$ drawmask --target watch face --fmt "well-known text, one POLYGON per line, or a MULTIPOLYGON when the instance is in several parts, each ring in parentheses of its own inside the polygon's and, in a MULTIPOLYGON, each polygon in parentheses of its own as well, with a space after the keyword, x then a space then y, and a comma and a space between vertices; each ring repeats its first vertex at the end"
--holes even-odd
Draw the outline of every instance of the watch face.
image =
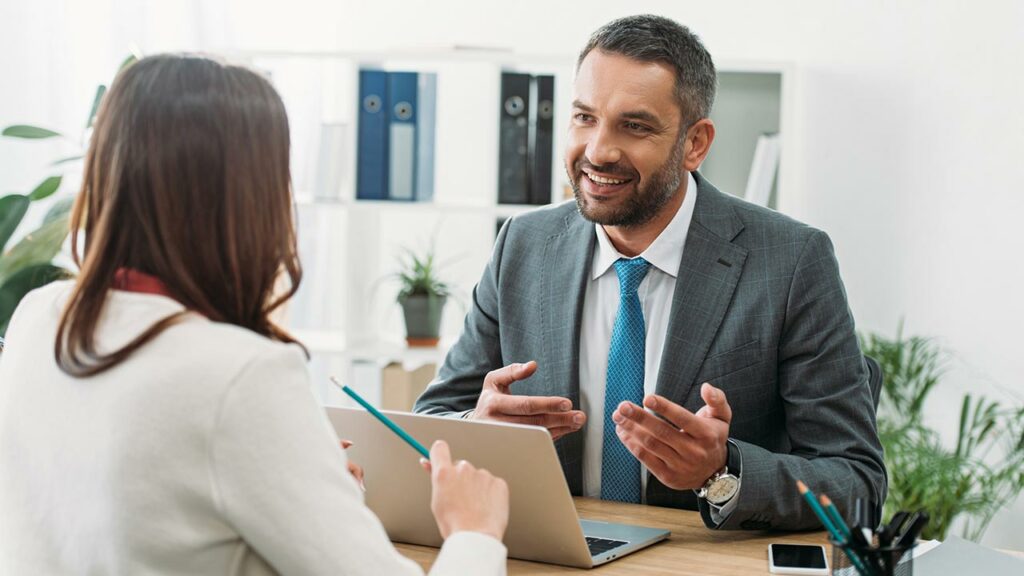
POLYGON ((706 497, 707 501, 713 504, 718 505, 726 502, 734 496, 738 489, 738 479, 730 474, 718 477, 708 488, 706 497))

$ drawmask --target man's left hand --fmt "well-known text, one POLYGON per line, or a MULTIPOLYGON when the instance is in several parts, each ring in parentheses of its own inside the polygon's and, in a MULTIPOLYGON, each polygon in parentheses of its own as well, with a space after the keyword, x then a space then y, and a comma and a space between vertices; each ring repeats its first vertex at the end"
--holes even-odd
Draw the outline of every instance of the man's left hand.
POLYGON ((729 429, 732 414, 724 392, 705 382, 701 389, 701 395, 706 404, 695 414, 659 395, 647 395, 644 400, 644 406, 662 416, 664 420, 629 402, 622 402, 612 415, 618 437, 636 458, 664 485, 675 490, 698 489, 714 474, 726 466, 729 429))

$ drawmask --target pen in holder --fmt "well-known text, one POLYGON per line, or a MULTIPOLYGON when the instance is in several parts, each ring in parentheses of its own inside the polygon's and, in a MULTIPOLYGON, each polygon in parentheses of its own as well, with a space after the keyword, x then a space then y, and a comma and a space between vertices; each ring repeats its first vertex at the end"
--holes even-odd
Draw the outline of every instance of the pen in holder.
POLYGON ((833 576, 911 576, 913 572, 913 560, 911 551, 915 543, 876 547, 866 546, 854 541, 838 542, 833 538, 829 538, 833 549, 832 560, 833 576), (851 553, 858 559, 862 566, 855 566, 855 562, 851 558, 851 553))

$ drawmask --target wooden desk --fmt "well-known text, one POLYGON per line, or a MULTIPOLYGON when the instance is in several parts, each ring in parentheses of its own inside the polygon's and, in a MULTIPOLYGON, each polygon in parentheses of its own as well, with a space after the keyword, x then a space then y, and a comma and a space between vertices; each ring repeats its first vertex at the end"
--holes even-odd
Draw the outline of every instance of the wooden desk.
MULTIPOLYGON (((768 574, 767 545, 772 542, 827 544, 825 532, 800 533, 733 531, 713 531, 706 528, 696 512, 649 506, 616 503, 584 498, 574 498, 580 517, 590 519, 635 524, 671 530, 672 534, 668 540, 598 567, 594 573, 603 576, 650 574, 667 574, 700 576, 713 575, 729 576, 755 574, 768 574)), ((533 574, 542 575, 589 571, 574 568, 510 559, 508 565, 508 574, 533 574)), ((405 555, 419 563, 426 571, 438 552, 435 548, 397 543, 396 547, 405 555)), ((826 545, 827 553, 831 556, 831 548, 826 545)))

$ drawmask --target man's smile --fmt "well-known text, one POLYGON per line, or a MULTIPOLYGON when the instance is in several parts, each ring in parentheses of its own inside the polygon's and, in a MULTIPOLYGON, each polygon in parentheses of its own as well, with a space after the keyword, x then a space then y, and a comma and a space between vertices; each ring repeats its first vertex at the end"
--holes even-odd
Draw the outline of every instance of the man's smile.
POLYGON ((624 178, 620 176, 603 175, 593 171, 585 169, 581 170, 580 185, 588 195, 595 196, 599 198, 604 197, 612 196, 618 193, 634 180, 631 178, 624 178))

